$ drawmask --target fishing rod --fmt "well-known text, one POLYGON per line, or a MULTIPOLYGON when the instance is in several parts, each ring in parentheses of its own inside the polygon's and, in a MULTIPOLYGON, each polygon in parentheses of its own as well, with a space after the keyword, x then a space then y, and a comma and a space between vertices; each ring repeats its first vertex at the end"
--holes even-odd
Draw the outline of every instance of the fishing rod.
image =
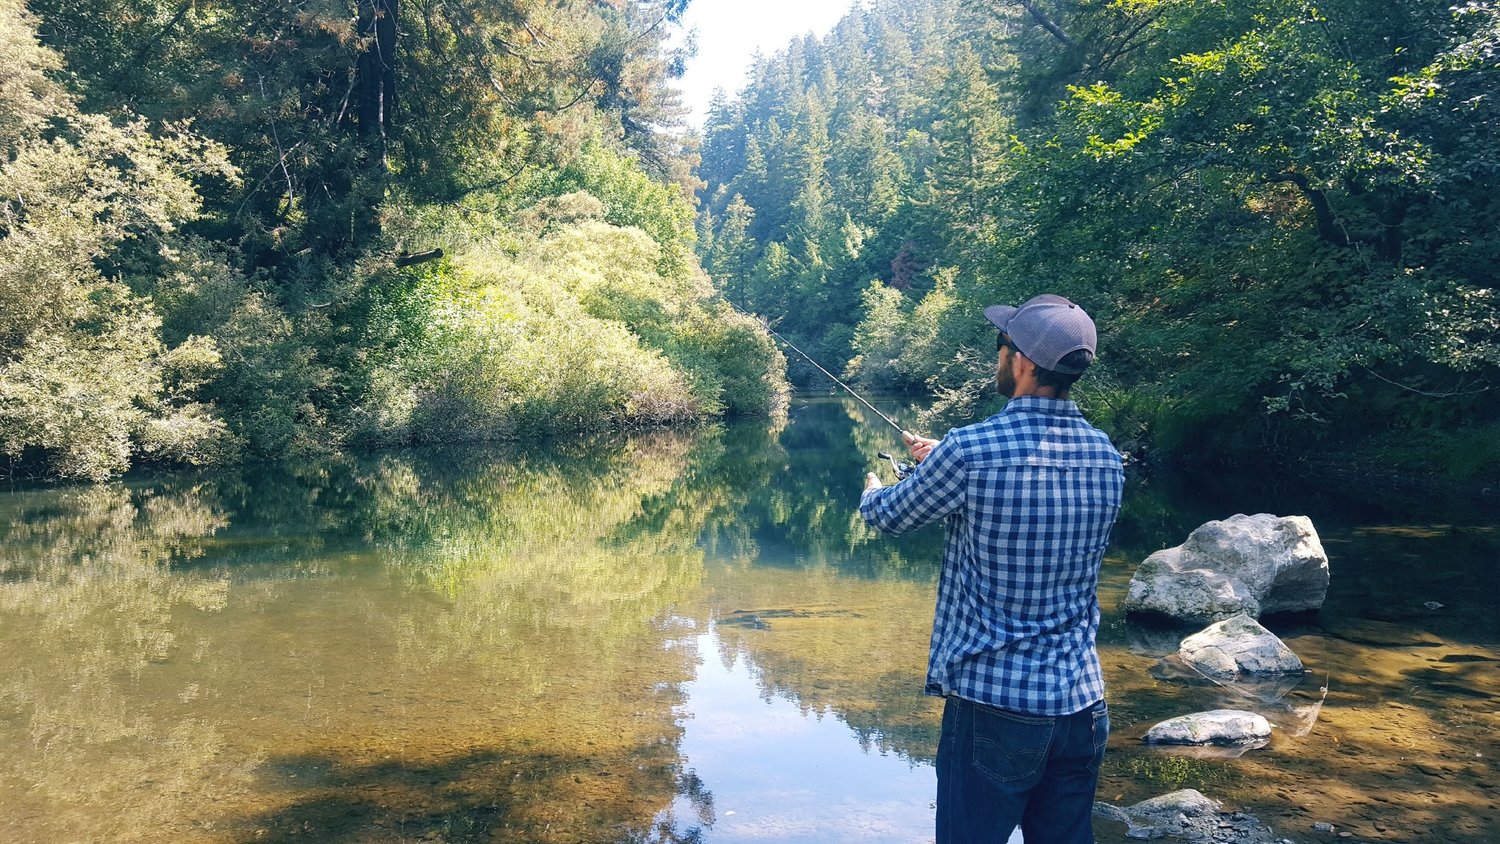
POLYGON ((909 435, 901 426, 876 408, 871 403, 826 369, 806 353, 773 330, 767 324, 766 329, 770 334, 795 351, 821 372, 832 380, 904 436, 909 435))
MULTIPOLYGON (((870 402, 794 344, 772 329, 766 321, 761 320, 763 326, 769 334, 797 353, 808 362, 895 429, 905 438, 911 436, 904 428, 878 409, 870 402)), ((889 462, 898 480, 903 480, 916 469, 912 464, 898 460, 888 452, 879 452, 878 457, 889 462)))

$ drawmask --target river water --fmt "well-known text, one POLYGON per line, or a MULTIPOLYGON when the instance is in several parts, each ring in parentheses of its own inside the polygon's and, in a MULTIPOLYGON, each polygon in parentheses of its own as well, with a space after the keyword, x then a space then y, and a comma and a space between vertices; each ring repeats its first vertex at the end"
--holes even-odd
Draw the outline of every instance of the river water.
MULTIPOLYGON (((847 401, 800 401, 784 423, 751 422, 529 450, 495 447, 375 455, 226 473, 162 475, 105 487, 16 489, 0 496, 0 841, 145 841, 905 842, 930 840, 939 702, 920 696, 941 538, 938 528, 895 541, 866 530, 854 512, 863 474, 895 439, 847 401)), ((1254 813, 1294 841, 1336 840, 1312 827, 1325 821, 1363 841, 1499 841, 1500 517, 1485 501, 1217 475, 1134 478, 1103 576, 1101 641, 1114 727, 1099 797, 1121 805, 1187 786, 1254 813), (1163 717, 1237 702, 1231 690, 1154 678, 1149 669, 1179 636, 1129 623, 1114 610, 1138 561, 1205 521, 1242 511, 1311 515, 1331 556, 1332 588, 1320 614, 1270 622, 1310 668, 1305 681, 1278 700, 1259 704, 1279 727, 1270 746, 1235 758, 1201 758, 1143 748, 1139 736, 1163 717)), ((1101 822, 1100 840, 1123 840, 1123 829, 1101 822)))

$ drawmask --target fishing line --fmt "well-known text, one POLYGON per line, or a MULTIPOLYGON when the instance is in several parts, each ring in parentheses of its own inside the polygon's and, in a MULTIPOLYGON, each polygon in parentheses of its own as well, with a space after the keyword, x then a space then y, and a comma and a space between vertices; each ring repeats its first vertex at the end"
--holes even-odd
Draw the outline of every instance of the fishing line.
POLYGON ((770 334, 795 351, 815 367, 863 404, 883 420, 902 434, 906 434, 906 430, 875 407, 867 400, 817 362, 812 357, 770 328, 768 324, 762 324, 770 334))
MULTIPOLYGON (((725 299, 730 308, 741 315, 759 322, 768 334, 798 354, 901 434, 904 440, 909 434, 897 423, 882 412, 847 384, 825 368, 809 355, 770 327, 769 322, 763 318, 749 317, 725 299)), ((879 458, 889 462, 898 480, 903 480, 915 471, 912 465, 903 461, 899 461, 889 453, 879 452, 879 458)))

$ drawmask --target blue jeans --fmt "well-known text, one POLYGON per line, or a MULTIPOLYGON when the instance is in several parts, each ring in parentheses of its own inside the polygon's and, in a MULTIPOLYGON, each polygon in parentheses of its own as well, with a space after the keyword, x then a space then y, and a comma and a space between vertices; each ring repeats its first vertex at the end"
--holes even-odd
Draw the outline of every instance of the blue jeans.
POLYGON ((1102 701, 1078 713, 1057 717, 1024 715, 949 696, 945 707, 937 759, 938 788, 936 828, 938 844, 1005 843, 1018 823, 1027 844, 1093 844, 1092 806, 1109 729, 1106 705, 1102 701))

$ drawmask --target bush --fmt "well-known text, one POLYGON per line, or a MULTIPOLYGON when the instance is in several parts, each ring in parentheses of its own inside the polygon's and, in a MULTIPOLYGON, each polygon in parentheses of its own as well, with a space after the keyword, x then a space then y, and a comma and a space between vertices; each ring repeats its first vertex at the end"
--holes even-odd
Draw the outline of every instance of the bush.
POLYGON ((598 219, 603 207, 584 193, 548 199, 518 215, 510 239, 480 242, 419 283, 401 306, 389 310, 396 319, 420 324, 422 330, 384 329, 402 339, 395 353, 371 375, 372 392, 358 421, 361 440, 383 442, 506 438, 693 421, 726 413, 772 412, 784 401, 783 361, 761 327, 713 297, 705 278, 687 271, 663 272, 660 246, 640 229, 615 226, 598 219))

